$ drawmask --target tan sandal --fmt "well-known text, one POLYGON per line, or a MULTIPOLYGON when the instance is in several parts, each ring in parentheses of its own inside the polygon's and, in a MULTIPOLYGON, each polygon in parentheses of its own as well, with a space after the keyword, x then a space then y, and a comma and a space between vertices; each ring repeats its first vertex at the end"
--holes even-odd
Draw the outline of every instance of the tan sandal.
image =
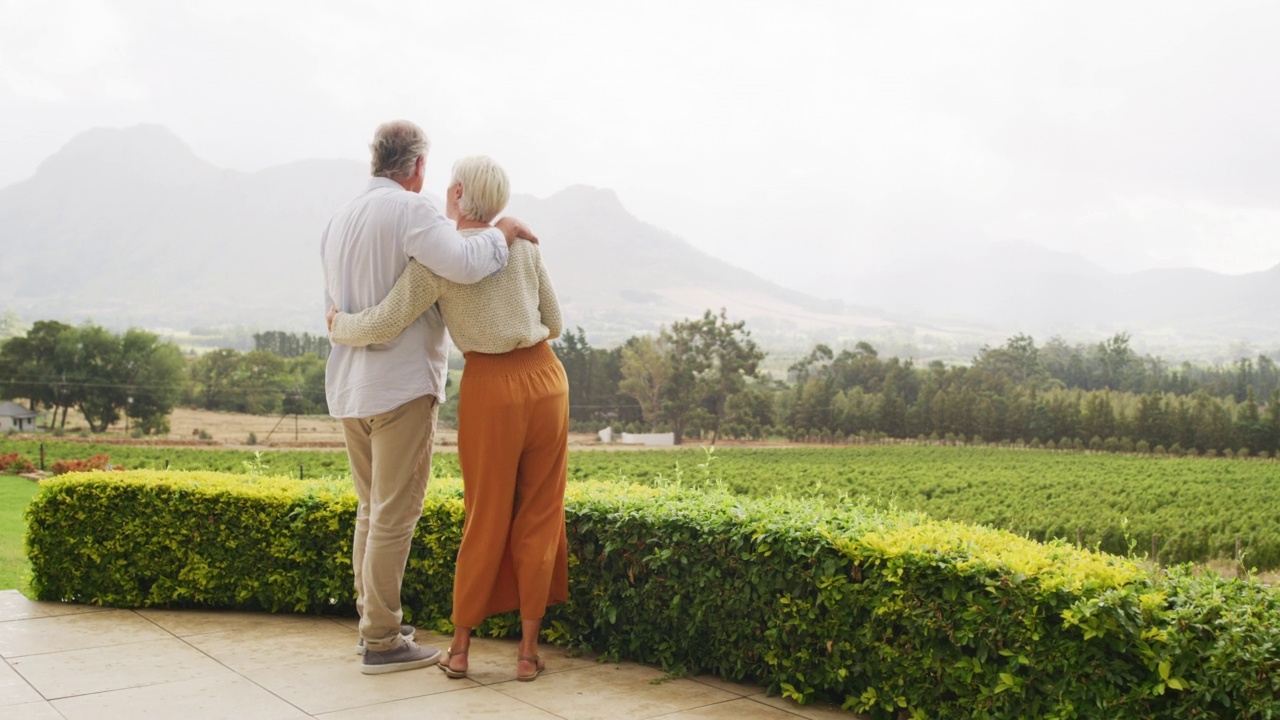
POLYGON ((448 678, 455 679, 462 679, 467 677, 467 670, 454 670, 450 665, 452 658, 466 656, 469 650, 455 651, 450 648, 446 650, 445 657, 438 663, 438 667, 445 673, 448 678))
POLYGON ((537 654, 533 656, 518 656, 518 661, 526 661, 535 663, 535 671, 531 674, 521 674, 517 673, 516 680, 524 682, 530 682, 536 679, 546 668, 545 664, 537 654))

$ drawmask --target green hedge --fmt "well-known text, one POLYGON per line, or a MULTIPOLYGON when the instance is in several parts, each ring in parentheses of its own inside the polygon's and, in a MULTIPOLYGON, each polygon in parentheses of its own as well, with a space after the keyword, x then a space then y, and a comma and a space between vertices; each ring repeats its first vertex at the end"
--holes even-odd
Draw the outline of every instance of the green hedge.
MULTIPOLYGON (((571 600, 548 613, 546 638, 685 672, 711 672, 733 680, 754 680, 795 699, 829 698, 878 718, 1280 718, 1280 595, 1258 583, 1196 577, 1181 571, 1155 577, 1131 562, 989 529, 786 499, 750 500, 722 493, 592 482, 570 484, 566 505, 570 537, 571 600)), ((346 483, 192 473, 135 472, 71 475, 46 481, 29 509, 29 549, 38 597, 122 606, 198 606, 304 612, 351 612, 350 539, 356 502, 346 483)), ((457 481, 433 481, 410 559, 403 594, 409 621, 444 629, 449 612, 452 566, 464 513, 457 481)), ((509 615, 490 622, 481 631, 500 636, 518 631, 509 615)))

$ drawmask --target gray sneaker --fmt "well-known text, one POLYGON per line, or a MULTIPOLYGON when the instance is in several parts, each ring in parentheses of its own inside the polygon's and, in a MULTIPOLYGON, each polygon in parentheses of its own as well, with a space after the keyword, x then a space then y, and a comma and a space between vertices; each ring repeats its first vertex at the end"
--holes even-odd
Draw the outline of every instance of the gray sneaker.
POLYGON ((438 663, 442 653, 436 648, 419 646, 412 640, 406 638, 398 647, 382 652, 367 650, 363 656, 361 672, 365 674, 382 674, 425 667, 438 663))
MULTIPOLYGON (((414 626, 407 624, 402 624, 400 627, 400 635, 404 638, 412 640, 416 638, 416 629, 414 626)), ((364 655, 366 651, 363 638, 359 638, 356 650, 358 655, 364 655)))

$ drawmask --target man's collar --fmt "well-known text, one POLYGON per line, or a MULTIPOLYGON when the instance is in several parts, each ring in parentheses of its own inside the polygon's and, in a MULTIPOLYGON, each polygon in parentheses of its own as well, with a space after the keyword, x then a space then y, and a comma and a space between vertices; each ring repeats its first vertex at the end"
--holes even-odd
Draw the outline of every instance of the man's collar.
POLYGON ((370 190, 383 187, 398 189, 403 190, 404 188, 398 182, 386 177, 371 177, 366 189, 370 190))

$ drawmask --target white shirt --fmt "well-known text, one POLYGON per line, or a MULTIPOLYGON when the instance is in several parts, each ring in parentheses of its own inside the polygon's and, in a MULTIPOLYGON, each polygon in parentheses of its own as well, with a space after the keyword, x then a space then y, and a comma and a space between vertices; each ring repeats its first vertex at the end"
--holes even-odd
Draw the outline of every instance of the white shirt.
MULTIPOLYGON (((322 234, 321 252, 325 281, 325 313, 331 305, 344 312, 357 312, 377 304, 389 292, 412 257, 441 276, 458 283, 473 283, 504 268, 509 255, 503 234, 497 228, 464 238, 426 197, 406 190, 393 180, 374 177, 363 192, 335 214, 322 234)), ((444 322, 434 306, 388 343, 359 347, 334 345, 326 367, 326 393, 330 414, 335 417, 367 417, 387 412, 409 401, 430 394, 443 401, 447 367, 447 345, 444 322)))

